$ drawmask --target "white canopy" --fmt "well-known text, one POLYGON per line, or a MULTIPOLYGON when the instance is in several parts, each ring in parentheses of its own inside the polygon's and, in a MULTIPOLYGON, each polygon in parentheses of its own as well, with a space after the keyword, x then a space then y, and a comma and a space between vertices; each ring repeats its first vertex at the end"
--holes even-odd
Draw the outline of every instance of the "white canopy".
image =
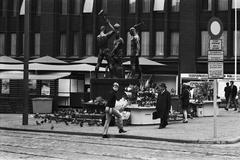
MULTIPOLYGON (((84 59, 79 60, 71 62, 72 63, 80 63, 93 64, 97 64, 98 57, 93 56, 89 56, 91 57, 88 57, 84 59)), ((102 64, 107 64, 107 62, 108 61, 104 60, 103 59, 102 64)))
MULTIPOLYGON (((139 57, 139 65, 141 65, 145 66, 143 65, 148 66, 150 65, 155 66, 165 66, 165 64, 156 62, 157 61, 153 61, 143 57, 139 57)), ((123 65, 130 65, 131 64, 130 61, 126 61, 128 62, 124 62, 123 65)))

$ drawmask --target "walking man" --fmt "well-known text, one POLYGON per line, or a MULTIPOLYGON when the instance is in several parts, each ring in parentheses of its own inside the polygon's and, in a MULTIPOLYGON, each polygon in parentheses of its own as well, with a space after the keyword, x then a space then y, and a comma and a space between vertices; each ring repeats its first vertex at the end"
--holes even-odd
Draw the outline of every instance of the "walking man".
POLYGON ((235 86, 233 81, 230 81, 230 93, 228 103, 226 109, 227 111, 232 103, 233 105, 234 103, 234 109, 235 107, 234 111, 237 111, 236 97, 237 93, 237 87, 235 86))
POLYGON ((106 114, 106 119, 104 127, 103 136, 101 137, 105 138, 109 138, 108 134, 107 136, 109 125, 111 121, 112 113, 115 117, 116 115, 117 121, 117 125, 119 129, 119 133, 123 133, 128 132, 123 129, 123 122, 122 117, 120 113, 116 108, 115 110, 115 105, 117 97, 117 95, 116 95, 119 89, 119 84, 116 82, 114 82, 112 90, 109 95, 107 103, 105 110, 106 114))
POLYGON ((228 103, 231 90, 230 85, 229 87, 229 82, 227 82, 225 88, 224 89, 225 95, 226 105, 225 109, 228 110, 227 107, 228 103))
POLYGON ((157 111, 160 115, 161 122, 159 128, 160 129, 165 128, 168 124, 168 118, 171 105, 171 98, 170 94, 167 90, 166 84, 165 83, 161 83, 160 86, 160 90, 158 94, 156 108, 157 111))

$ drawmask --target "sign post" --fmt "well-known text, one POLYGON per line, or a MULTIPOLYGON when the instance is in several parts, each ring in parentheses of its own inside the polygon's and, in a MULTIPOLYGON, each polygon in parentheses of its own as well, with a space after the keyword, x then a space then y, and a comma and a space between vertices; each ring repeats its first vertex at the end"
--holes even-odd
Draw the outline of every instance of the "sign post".
POLYGON ((214 116, 213 137, 216 138, 217 138, 217 108, 218 110, 217 103, 217 79, 223 78, 224 76, 224 62, 223 64, 224 58, 222 41, 220 38, 222 34, 223 30, 223 26, 221 21, 219 18, 213 17, 209 20, 208 27, 208 32, 211 38, 209 42, 208 62, 208 78, 210 79, 214 79, 214 92, 213 97, 214 103, 213 101, 214 112, 214 116))

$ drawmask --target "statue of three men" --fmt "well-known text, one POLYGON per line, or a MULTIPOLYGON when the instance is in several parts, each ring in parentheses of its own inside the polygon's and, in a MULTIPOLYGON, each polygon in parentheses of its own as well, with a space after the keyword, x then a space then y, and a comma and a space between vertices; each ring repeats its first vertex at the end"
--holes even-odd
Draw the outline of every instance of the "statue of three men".
MULTIPOLYGON (((122 69, 123 49, 124 45, 124 41, 122 37, 120 35, 120 25, 117 23, 112 26, 109 20, 104 16, 104 18, 107 24, 110 28, 111 30, 106 33, 106 28, 105 26, 101 26, 99 35, 97 37, 97 42, 99 50, 98 55, 98 59, 97 64, 95 68, 96 78, 98 77, 98 73, 100 65, 102 64, 102 60, 104 59, 108 62, 107 63, 106 71, 109 70, 111 79, 112 78, 114 77, 121 78, 123 77, 122 69), (113 48, 111 51, 108 47, 108 41, 115 33, 115 38, 113 42, 113 48)), ((141 69, 139 65, 140 47, 140 39, 135 28, 141 25, 143 23, 140 23, 131 27, 129 31, 132 38, 131 39, 131 54, 130 58, 131 66, 131 75, 130 73, 131 78, 134 78, 137 71, 139 74, 137 79, 141 78, 141 69)), ((103 10, 101 10, 98 15, 103 14, 103 10)))

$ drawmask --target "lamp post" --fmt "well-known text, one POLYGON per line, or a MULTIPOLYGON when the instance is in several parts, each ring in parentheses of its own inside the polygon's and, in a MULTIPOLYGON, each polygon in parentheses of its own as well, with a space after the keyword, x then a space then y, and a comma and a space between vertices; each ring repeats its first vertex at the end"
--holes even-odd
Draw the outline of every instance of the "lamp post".
POLYGON ((24 86, 24 108, 22 122, 23 125, 28 125, 28 121, 29 103, 29 91, 28 84, 29 78, 28 74, 29 68, 28 64, 30 48, 30 13, 30 0, 25 0, 22 5, 25 5, 24 22, 24 36, 25 34, 24 41, 24 86))
POLYGON ((234 40, 235 38, 234 43, 235 41, 234 47, 235 59, 235 63, 234 61, 235 65, 234 64, 235 68, 235 82, 237 79, 237 0, 234 0, 235 6, 234 4, 235 8, 235 29, 234 40))

